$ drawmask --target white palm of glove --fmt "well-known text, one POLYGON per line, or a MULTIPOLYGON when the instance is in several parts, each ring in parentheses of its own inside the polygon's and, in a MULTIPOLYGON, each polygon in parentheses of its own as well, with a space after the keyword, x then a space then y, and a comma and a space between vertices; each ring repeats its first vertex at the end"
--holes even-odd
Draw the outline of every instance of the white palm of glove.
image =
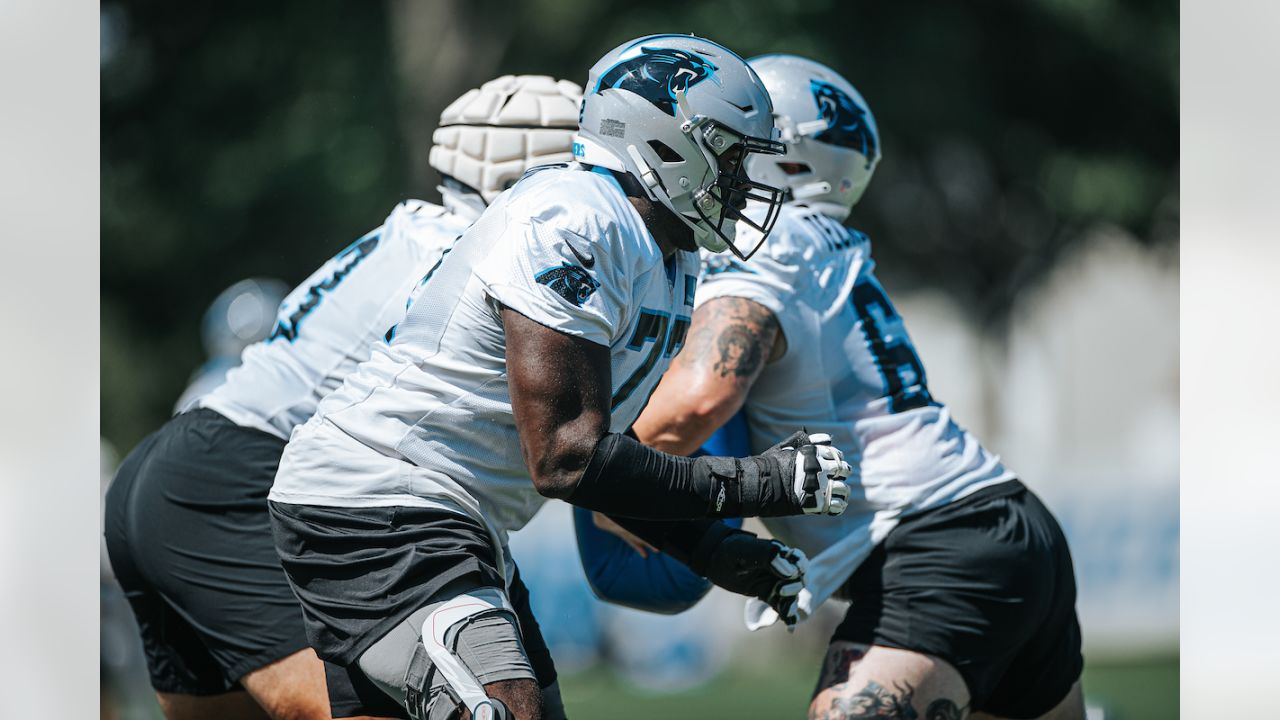
POLYGON ((850 489, 844 480, 851 475, 851 466, 844 461, 842 452, 831 445, 831 437, 824 433, 808 435, 809 443, 798 448, 795 464, 794 492, 805 514, 818 515, 840 515, 847 508, 850 489))
POLYGON ((813 613, 813 604, 812 595, 808 588, 802 588, 795 597, 787 617, 780 615, 773 607, 761 600, 754 598, 746 598, 744 610, 744 622, 747 629, 753 632, 772 625, 780 620, 784 620, 788 631, 794 630, 795 626, 809 619, 813 613))

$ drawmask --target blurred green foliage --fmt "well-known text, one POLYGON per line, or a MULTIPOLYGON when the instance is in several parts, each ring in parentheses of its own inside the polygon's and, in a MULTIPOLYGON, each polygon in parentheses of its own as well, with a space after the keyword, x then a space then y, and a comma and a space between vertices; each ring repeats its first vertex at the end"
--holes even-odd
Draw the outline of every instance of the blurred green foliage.
POLYGON ((107 2, 102 8, 102 429, 123 452, 162 421, 201 357, 198 320, 218 291, 246 276, 276 276, 294 285, 340 247, 379 222, 398 200, 411 196, 435 199, 434 182, 418 170, 405 131, 435 120, 416 116, 411 96, 447 92, 413 85, 402 58, 416 48, 455 58, 447 97, 432 97, 437 111, 461 89, 501 72, 554 74, 581 82, 595 59, 621 41, 653 32, 695 32, 747 55, 783 51, 805 54, 841 70, 867 97, 883 134, 884 161, 850 222, 871 234, 882 274, 891 290, 926 285, 944 289, 985 327, 999 327, 1021 291, 1042 276, 1063 250, 1099 222, 1122 226, 1146 244, 1178 242, 1178 6, 1169 1, 1068 0, 876 3, 821 0, 714 2, 561 0, 392 2, 131 2, 107 2))

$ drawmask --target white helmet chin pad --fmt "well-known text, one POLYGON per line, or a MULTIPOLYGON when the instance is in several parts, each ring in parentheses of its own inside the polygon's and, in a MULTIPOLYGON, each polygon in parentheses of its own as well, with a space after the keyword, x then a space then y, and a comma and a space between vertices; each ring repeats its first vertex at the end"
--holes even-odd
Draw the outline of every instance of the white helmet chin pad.
POLYGON ((442 112, 439 125, 435 131, 428 161, 432 167, 478 193, 489 203, 533 166, 573 160, 570 145, 577 126, 577 111, 582 91, 575 83, 540 75, 505 75, 463 94, 442 112))
POLYGON ((697 245, 714 252, 729 250, 745 260, 756 248, 745 251, 734 244, 736 222, 758 223, 741 213, 749 201, 768 207, 759 226, 763 243, 782 203, 782 190, 754 181, 744 169, 749 156, 780 153, 784 150, 773 122, 772 105, 762 83, 742 58, 710 40, 684 35, 655 35, 625 43, 604 56, 590 71, 573 148, 576 160, 635 176, 651 200, 664 205, 692 229, 697 245))
POLYGON ((752 158, 749 171, 765 182, 787 188, 791 200, 804 203, 827 215, 843 220, 865 191, 881 156, 878 128, 868 105, 851 83, 829 67, 796 55, 772 54, 751 59, 749 63, 760 75, 774 102, 776 120, 787 149, 786 156, 752 158))

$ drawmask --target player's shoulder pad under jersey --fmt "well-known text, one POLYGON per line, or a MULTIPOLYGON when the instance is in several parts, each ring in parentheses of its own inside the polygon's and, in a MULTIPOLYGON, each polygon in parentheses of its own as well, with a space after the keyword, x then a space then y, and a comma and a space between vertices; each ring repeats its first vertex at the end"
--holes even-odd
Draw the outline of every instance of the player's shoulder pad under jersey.
POLYGON ((589 271, 613 272, 633 270, 640 266, 661 262, 661 251, 650 239, 633 207, 615 178, 603 170, 589 170, 579 165, 551 166, 526 176, 512 188, 506 211, 509 221, 518 222, 526 217, 539 245, 563 247, 566 261, 589 271))

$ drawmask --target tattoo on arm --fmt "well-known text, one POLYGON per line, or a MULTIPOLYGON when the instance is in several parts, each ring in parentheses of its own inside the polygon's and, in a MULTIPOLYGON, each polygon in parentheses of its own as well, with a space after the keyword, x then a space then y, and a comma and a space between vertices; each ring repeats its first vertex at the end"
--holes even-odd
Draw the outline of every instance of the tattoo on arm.
POLYGON ((831 700, 828 709, 811 708, 810 720, 963 720, 965 711, 952 700, 943 698, 935 700, 928 705, 923 719, 912 705, 915 689, 910 683, 895 684, 891 691, 872 681, 868 681, 862 689, 852 694, 841 692, 847 689, 847 684, 841 684, 830 687, 838 694, 831 700))
POLYGON ((711 300, 696 311, 686 345, 675 361, 696 368, 708 369, 716 376, 722 378, 731 377, 749 383, 754 380, 773 347, 779 331, 779 324, 773 313, 759 303, 741 298, 724 297, 711 300))

